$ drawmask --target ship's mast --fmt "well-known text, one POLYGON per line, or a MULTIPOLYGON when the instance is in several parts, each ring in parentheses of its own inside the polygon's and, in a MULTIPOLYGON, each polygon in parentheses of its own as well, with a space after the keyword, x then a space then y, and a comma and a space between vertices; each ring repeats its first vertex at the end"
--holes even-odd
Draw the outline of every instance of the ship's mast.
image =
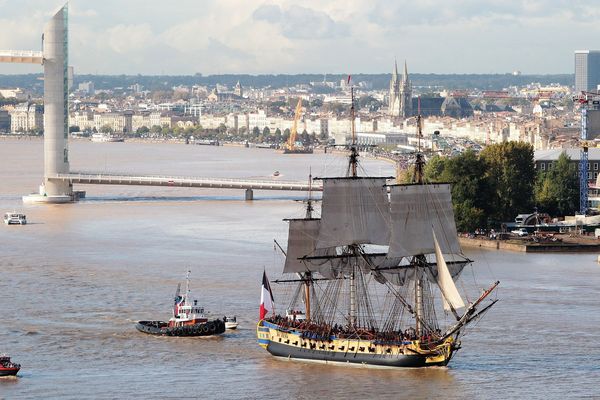
MULTIPOLYGON (((415 270, 415 327, 417 337, 421 337, 423 329, 422 319, 424 314, 423 307, 423 272, 421 266, 426 264, 426 260, 424 255, 418 255, 413 258, 413 263, 415 270)), ((424 184, 423 175, 423 171, 424 161, 421 152, 422 122, 420 111, 420 98, 418 99, 417 128, 418 145, 416 157, 415 166, 413 177, 413 183, 420 184, 424 184)))
POLYGON ((355 115, 354 94, 353 87, 351 87, 351 143, 350 150, 351 152, 349 160, 349 164, 348 168, 347 175, 353 177, 357 177, 358 152, 356 144, 355 119, 355 115))
POLYGON ((188 306, 188 298, 190 293, 189 284, 189 277, 191 272, 192 271, 188 270, 186 276, 186 287, 184 303, 185 306, 188 306))
MULTIPOLYGON (((306 320, 309 321, 311 320, 311 308, 310 289, 312 277, 311 271, 304 272, 305 294, 305 312, 306 320)), ((312 198, 312 173, 313 172, 309 171, 309 186, 307 203, 306 212, 306 218, 311 220, 313 211, 312 198)))
MULTIPOLYGON (((352 139, 350 148, 351 152, 349 162, 348 175, 354 178, 357 176, 358 153, 356 143, 355 120, 355 110, 354 91, 352 86, 351 89, 351 137, 352 139)), ((355 273, 357 269, 353 264, 350 275, 350 300, 349 321, 350 327, 355 327, 357 322, 356 301, 356 282, 355 273)), ((350 250, 356 254, 357 250, 354 246, 350 246, 350 250)), ((353 259, 358 259, 354 257, 353 259)))

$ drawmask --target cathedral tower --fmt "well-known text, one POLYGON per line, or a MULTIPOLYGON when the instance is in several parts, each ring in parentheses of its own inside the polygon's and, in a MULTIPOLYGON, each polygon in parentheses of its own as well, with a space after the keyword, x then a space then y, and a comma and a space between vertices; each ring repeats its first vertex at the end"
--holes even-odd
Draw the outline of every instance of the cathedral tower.
POLYGON ((399 95, 400 101, 400 116, 404 118, 409 117, 413 115, 412 104, 412 86, 410 81, 408 77, 407 65, 405 61, 403 74, 402 79, 400 86, 400 91, 399 95))

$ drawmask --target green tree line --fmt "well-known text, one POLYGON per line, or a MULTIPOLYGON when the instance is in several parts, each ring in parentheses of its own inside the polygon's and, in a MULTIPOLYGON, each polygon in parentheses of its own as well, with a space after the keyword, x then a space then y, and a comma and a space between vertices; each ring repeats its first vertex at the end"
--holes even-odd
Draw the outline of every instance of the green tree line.
MULTIPOLYGON (((452 158, 434 157, 427 162, 424 171, 425 182, 452 182, 453 207, 458 230, 463 232, 472 231, 477 228, 488 228, 499 227, 501 223, 513 221, 517 214, 532 212, 534 207, 553 216, 573 215, 577 211, 579 204, 579 186, 576 166, 564 152, 550 168, 544 171, 536 171, 534 163, 534 151, 531 145, 521 142, 507 142, 488 146, 478 154, 470 150, 452 158)), ((407 170, 402 180, 407 181, 413 174, 407 170)))

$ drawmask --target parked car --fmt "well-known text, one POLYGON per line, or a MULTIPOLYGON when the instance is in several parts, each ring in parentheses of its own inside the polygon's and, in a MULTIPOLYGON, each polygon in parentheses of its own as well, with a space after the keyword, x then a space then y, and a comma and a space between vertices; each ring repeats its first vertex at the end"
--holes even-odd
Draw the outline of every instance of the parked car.
POLYGON ((515 230, 512 230, 511 233, 513 234, 521 237, 525 236, 529 235, 528 234, 527 230, 524 228, 519 228, 515 230))

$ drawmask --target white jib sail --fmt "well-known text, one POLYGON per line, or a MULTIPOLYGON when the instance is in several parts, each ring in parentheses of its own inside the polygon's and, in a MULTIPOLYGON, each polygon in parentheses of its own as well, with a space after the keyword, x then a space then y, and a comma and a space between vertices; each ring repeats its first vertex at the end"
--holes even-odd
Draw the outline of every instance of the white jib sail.
POLYGON ((448 269, 434 231, 432 228, 432 230, 438 273, 437 282, 442 292, 443 304, 444 310, 448 311, 451 309, 450 305, 455 309, 465 307, 465 305, 459 293, 448 269))

